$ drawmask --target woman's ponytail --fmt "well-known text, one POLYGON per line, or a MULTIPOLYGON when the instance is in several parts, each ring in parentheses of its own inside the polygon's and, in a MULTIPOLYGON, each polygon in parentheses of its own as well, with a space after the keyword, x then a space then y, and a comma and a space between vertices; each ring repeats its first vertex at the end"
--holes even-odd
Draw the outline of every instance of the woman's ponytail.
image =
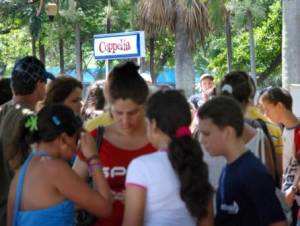
POLYGON ((209 210, 207 208, 211 199, 213 191, 212 187, 208 181, 208 169, 206 163, 203 162, 203 154, 199 143, 195 140, 190 136, 173 137, 169 145, 169 151, 168 156, 172 166, 178 176, 180 183, 180 195, 182 199, 186 204, 187 208, 191 214, 193 216, 199 219, 207 215, 209 210))

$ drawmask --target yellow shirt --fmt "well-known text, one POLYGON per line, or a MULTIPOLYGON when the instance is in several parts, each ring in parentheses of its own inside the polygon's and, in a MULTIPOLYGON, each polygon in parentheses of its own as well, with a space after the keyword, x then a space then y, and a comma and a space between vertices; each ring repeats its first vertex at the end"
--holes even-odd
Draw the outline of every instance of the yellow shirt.
POLYGON ((83 128, 88 132, 92 131, 98 127, 99 126, 106 126, 110 125, 113 121, 113 120, 109 113, 107 112, 105 112, 100 115, 96 117, 85 122, 83 128))
POLYGON ((270 121, 267 117, 263 115, 257 107, 253 106, 248 106, 247 109, 245 117, 251 119, 259 119, 263 120, 266 124, 268 130, 271 137, 272 138, 276 153, 278 154, 282 154, 283 150, 282 133, 282 131, 280 127, 270 121))

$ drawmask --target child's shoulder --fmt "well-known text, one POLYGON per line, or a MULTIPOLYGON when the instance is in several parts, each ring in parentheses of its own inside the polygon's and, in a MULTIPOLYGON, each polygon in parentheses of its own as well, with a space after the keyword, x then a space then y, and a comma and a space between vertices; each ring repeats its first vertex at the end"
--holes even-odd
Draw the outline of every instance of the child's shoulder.
POLYGON ((44 160, 43 166, 42 166, 45 173, 46 174, 50 175, 49 174, 54 176, 55 175, 60 175, 66 172, 71 171, 73 170, 71 168, 65 160, 56 158, 52 158, 54 159, 50 159, 44 160))
POLYGON ((267 171, 265 167, 261 161, 250 151, 246 151, 242 156, 233 163, 231 167, 234 168, 241 177, 250 178, 255 177, 258 175, 264 174, 268 172, 267 171))
POLYGON ((150 163, 154 161, 154 162, 160 159, 164 159, 167 154, 166 152, 160 151, 155 151, 155 152, 144 154, 135 158, 132 162, 140 162, 144 164, 150 162, 150 163))

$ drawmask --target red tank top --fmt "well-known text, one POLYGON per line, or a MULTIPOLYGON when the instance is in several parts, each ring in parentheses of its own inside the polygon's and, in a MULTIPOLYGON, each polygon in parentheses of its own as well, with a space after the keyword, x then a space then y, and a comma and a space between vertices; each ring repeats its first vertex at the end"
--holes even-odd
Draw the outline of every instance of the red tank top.
MULTIPOLYGON (((110 143, 110 142, 103 137, 102 141, 99 152, 100 152, 100 159, 103 166, 103 171, 112 191, 116 194, 115 197, 124 192, 125 188, 125 184, 126 174, 127 168, 132 159, 142 155, 154 152, 156 150, 150 143, 143 147, 139 149, 135 150, 128 150, 119 148, 110 143)), ((122 226, 124 207, 123 201, 115 200, 113 204, 113 210, 111 216, 107 218, 103 219, 99 219, 93 226, 122 226)), ((96 137, 96 130, 91 132, 92 136, 96 137)))

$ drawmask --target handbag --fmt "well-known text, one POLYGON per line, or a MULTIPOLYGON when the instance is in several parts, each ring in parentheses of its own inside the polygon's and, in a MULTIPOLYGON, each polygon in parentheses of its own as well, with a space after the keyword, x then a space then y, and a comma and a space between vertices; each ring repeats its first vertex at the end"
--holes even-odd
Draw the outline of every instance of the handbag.
MULTIPOLYGON (((75 224, 77 226, 89 226, 93 224, 97 219, 98 218, 94 216, 84 209, 76 209, 74 218, 75 224)), ((98 151, 98 155, 100 152, 100 148, 102 141, 105 128, 101 126, 100 125, 97 129, 95 141, 96 141, 96 146, 98 151)), ((87 184, 88 182, 89 186, 93 187, 93 180, 91 176, 90 175, 87 179, 87 184)))

